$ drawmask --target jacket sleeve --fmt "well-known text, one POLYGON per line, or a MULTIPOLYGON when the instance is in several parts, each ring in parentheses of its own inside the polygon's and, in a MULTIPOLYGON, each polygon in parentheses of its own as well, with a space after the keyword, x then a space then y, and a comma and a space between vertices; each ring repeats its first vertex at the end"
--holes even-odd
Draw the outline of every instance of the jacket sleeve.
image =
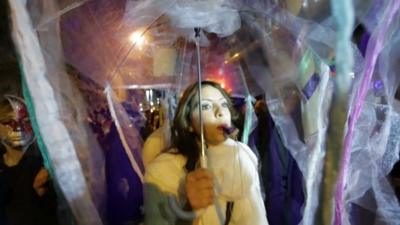
POLYGON ((254 178, 256 182, 254 182, 253 186, 251 189, 249 199, 251 205, 254 213, 252 217, 252 221, 251 224, 258 225, 268 225, 267 217, 266 212, 261 193, 259 178, 258 174, 255 174, 254 178))
POLYGON ((177 196, 180 177, 184 176, 179 169, 176 169, 181 167, 175 165, 177 158, 172 155, 163 154, 162 156, 151 163, 149 165, 146 169, 145 178, 144 201, 145 225, 172 225, 191 224, 191 221, 180 221, 177 217, 171 210, 168 203, 168 196, 172 195, 177 196))
MULTIPOLYGON (((258 171, 258 164, 257 159, 253 152, 246 145, 242 145, 243 149, 249 157, 248 158, 247 164, 251 166, 251 174, 252 180, 249 195, 245 201, 247 201, 246 205, 250 206, 245 210, 249 213, 242 213, 242 218, 241 216, 242 221, 237 224, 265 225, 268 225, 268 222, 265 207, 263 201, 258 171)), ((243 157, 243 161, 244 159, 246 157, 243 157)))
POLYGON ((144 205, 145 225, 174 225, 173 219, 168 211, 167 204, 168 204, 167 199, 167 194, 162 192, 158 186, 152 183, 145 183, 145 189, 144 194, 145 192, 144 205))

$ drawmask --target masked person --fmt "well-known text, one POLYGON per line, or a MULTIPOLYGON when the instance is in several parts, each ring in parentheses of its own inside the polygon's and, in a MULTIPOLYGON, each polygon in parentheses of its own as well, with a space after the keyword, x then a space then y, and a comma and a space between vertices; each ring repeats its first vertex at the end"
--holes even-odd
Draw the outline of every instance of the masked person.
POLYGON ((57 217, 57 209, 56 196, 49 179, 49 175, 47 171, 43 166, 43 160, 36 146, 33 131, 23 99, 12 95, 5 95, 5 97, 0 103, 0 141, 1 139, 0 151, 0 224, 5 225, 54 225, 58 224, 57 217))
POLYGON ((177 108, 171 132, 172 140, 172 148, 166 152, 161 154, 147 166, 145 177, 145 225, 174 225, 179 224, 202 225, 268 225, 267 218, 261 195, 260 186, 257 169, 257 158, 249 147, 229 136, 229 131, 236 116, 229 96, 219 84, 208 81, 203 81, 201 90, 202 100, 198 101, 197 84, 193 84, 185 90, 177 108), (200 154, 200 118, 199 109, 200 107, 203 123, 205 144, 208 163, 208 168, 199 168, 200 154), (193 210, 197 212, 195 218, 184 218, 177 213, 170 201, 171 196, 178 200, 184 210, 193 210))

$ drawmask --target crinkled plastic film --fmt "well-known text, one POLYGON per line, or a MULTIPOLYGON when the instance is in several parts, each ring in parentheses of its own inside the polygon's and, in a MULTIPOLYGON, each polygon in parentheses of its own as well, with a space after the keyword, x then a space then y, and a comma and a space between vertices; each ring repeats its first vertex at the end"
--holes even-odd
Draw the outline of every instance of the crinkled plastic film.
MULTIPOLYGON (((78 224, 101 224, 99 213, 102 209, 104 190, 103 157, 87 126, 85 109, 79 92, 72 84, 64 70, 60 40, 57 31, 58 25, 56 20, 49 23, 46 30, 35 32, 23 1, 11 1, 10 6, 12 13, 14 38, 21 60, 26 82, 35 107, 35 113, 41 134, 47 149, 48 153, 57 182, 70 206, 78 224)), ((44 9, 55 9, 56 5, 52 5, 53 1, 44 4, 44 9)))
MULTIPOLYGON (((71 0, 45 1, 29 1, 28 7, 46 68, 46 78, 54 91, 54 100, 57 104, 57 114, 64 126, 74 149, 68 152, 77 156, 74 160, 86 186, 87 195, 80 200, 97 207, 95 216, 84 210, 80 211, 81 207, 64 187, 63 191, 79 224, 86 224, 86 219, 104 217, 103 205, 105 197, 104 155, 87 123, 88 112, 101 104, 106 104, 117 130, 118 136, 132 168, 140 178, 144 173, 141 157, 143 140, 140 134, 141 114, 138 104, 130 105, 138 118, 133 118, 125 104, 132 100, 131 90, 155 90, 165 93, 164 100, 169 101, 168 118, 172 118, 177 99, 186 86, 196 81, 196 54, 193 42, 194 27, 201 27, 201 59, 204 78, 219 82, 235 97, 247 100, 249 107, 251 97, 264 95, 270 112, 286 147, 295 159, 303 174, 306 199, 302 224, 313 224, 318 208, 331 207, 333 195, 320 199, 320 183, 326 179, 323 171, 326 155, 327 132, 331 116, 329 112, 335 93, 334 64, 336 33, 328 1, 313 1, 309 0, 284 2, 250 0, 246 1, 213 1, 153 0, 143 1, 121 0, 75 1, 71 0), (64 63, 75 69, 74 79, 81 91, 69 80, 64 63), (89 98, 84 95, 96 95, 101 103, 89 98)), ((384 178, 397 158, 393 157, 399 150, 395 138, 399 131, 396 125, 399 119, 393 98, 398 85, 398 52, 394 46, 398 46, 398 31, 390 36, 380 57, 373 83, 384 88, 369 90, 355 133, 351 154, 351 159, 345 197, 347 218, 353 218, 351 207, 360 206, 380 216, 375 224, 394 224, 396 208, 393 193, 384 178), (369 200, 371 196, 375 196, 376 206, 369 200), (365 133, 369 134, 367 142, 365 133)), ((356 17, 372 32, 375 28, 375 16, 383 13, 369 5, 375 2, 369 1, 361 8, 356 8, 356 17)), ((364 60, 358 50, 352 44, 354 64, 353 68, 354 83, 351 87, 354 94, 359 87, 364 60)), ((52 146, 47 147, 61 187, 62 177, 57 172, 61 164, 57 164, 52 146)), ((248 109, 245 137, 257 123, 251 120, 252 111, 248 109)), ((340 154, 339 148, 332 159, 337 165, 340 154)), ((333 177, 328 186, 333 190, 336 182, 333 177)), ((44 138, 51 140, 51 136, 43 131, 44 138)), ((344 105, 355 100, 353 94, 344 105)), ((33 102, 42 100, 33 94, 33 102)), ((26 80, 34 78, 27 71, 26 80)), ((362 1, 353 1, 356 7, 362 1)), ((136 102, 145 101, 139 97, 136 102)), ((38 119, 44 116, 37 113, 38 119)), ((345 118, 348 112, 342 112, 345 118)))
POLYGON ((110 107, 111 115, 116 125, 119 136, 123 145, 125 149, 133 170, 136 172, 142 182, 143 182, 143 178, 144 168, 142 162, 141 164, 140 150, 143 147, 142 138, 140 135, 138 130, 131 120, 127 117, 127 113, 112 90, 108 85, 105 90, 109 107, 110 107))
MULTIPOLYGON (((352 146, 352 151, 349 178, 347 190, 346 207, 353 208, 360 207, 375 217, 375 224, 395 224, 398 220, 399 207, 392 188, 387 177, 393 166, 399 159, 399 144, 397 136, 399 131, 398 125, 399 117, 399 105, 398 100, 394 96, 399 86, 398 64, 399 54, 396 46, 399 46, 399 31, 398 22, 399 16, 397 15, 389 28, 390 32, 386 34, 385 43, 385 47, 378 56, 378 60, 360 117, 355 130, 355 135, 352 146), (369 135, 366 143, 365 139, 365 134, 369 135)), ((355 214, 353 220, 359 220, 361 215, 355 214)))

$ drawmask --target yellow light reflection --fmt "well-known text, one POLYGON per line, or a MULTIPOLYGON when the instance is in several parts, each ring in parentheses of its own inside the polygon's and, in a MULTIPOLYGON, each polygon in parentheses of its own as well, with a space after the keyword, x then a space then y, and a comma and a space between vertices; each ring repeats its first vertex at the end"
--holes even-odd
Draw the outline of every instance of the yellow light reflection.
POLYGON ((137 31, 133 32, 130 36, 130 38, 129 38, 132 44, 135 44, 136 47, 140 49, 146 44, 146 38, 143 34, 143 31, 137 31))

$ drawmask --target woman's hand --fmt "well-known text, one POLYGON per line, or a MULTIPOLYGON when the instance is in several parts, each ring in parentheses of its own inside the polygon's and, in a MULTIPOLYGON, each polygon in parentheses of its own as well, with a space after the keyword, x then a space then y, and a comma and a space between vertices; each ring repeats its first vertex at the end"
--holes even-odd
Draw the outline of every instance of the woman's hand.
POLYGON ((213 177, 212 173, 206 169, 197 169, 197 170, 190 172, 186 177, 185 189, 187 197, 191 206, 193 210, 195 210, 207 207, 212 204, 213 204, 214 200, 213 177))

